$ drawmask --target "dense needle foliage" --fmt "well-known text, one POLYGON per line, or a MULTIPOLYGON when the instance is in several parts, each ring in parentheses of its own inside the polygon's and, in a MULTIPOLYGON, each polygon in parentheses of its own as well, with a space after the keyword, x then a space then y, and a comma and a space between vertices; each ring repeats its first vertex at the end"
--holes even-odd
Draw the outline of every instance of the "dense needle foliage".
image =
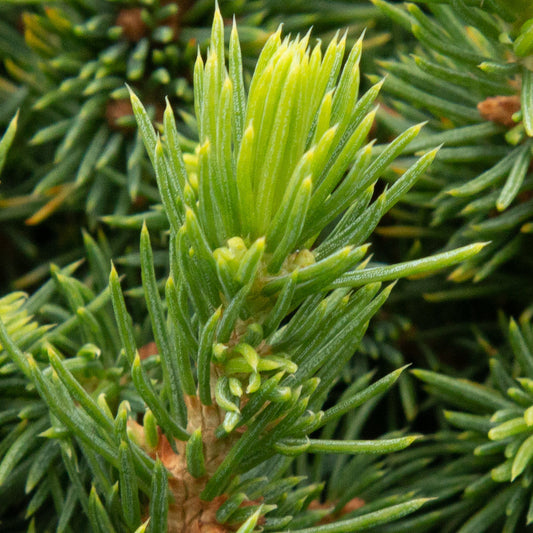
POLYGON ((423 0, 407 4, 382 0, 343 2, 144 1, 66 0, 52 4, 0 1, 0 173, 0 243, 4 248, 0 302, 0 530, 12 532, 293 533, 526 531, 533 521, 533 339, 532 312, 533 11, 527 0, 423 0))

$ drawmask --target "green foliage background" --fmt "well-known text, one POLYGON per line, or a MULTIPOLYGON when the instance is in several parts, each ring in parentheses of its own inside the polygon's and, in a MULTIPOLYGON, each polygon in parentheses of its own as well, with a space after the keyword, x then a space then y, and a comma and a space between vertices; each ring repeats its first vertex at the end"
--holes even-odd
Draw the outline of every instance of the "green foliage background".
POLYGON ((254 0, 140 1, 90 0, 53 2, 0 0, 0 305, 0 528, 4 531, 172 532, 291 531, 306 533, 367 531, 520 532, 533 528, 533 55, 533 9, 529 0, 305 1, 254 0))

